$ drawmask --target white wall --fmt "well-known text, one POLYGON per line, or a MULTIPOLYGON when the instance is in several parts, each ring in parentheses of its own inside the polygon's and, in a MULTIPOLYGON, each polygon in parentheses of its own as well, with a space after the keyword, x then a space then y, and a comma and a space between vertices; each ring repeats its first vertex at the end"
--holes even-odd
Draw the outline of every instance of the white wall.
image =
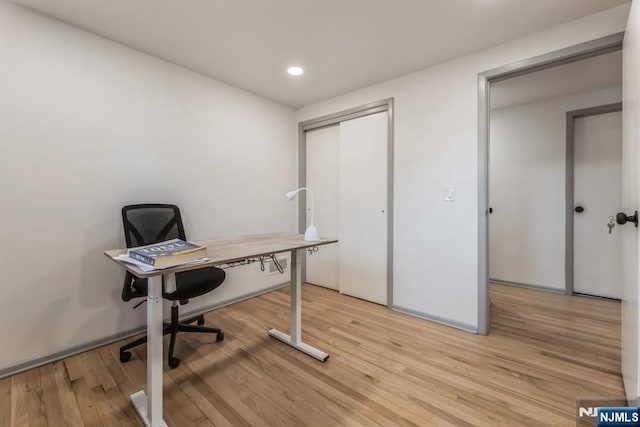
POLYGON ((490 206, 495 210, 490 216, 489 238, 490 244, 490 275, 491 279, 564 290, 566 285, 565 274, 565 223, 566 197, 565 184, 566 162, 566 112, 574 110, 618 102, 622 100, 621 86, 490 111, 490 206))
POLYGON ((517 61, 622 31, 626 21, 628 6, 622 6, 487 50, 303 108, 298 113, 298 122, 389 97, 395 97, 394 226, 394 304, 469 329, 476 330, 478 315, 478 231, 477 227, 478 185, 478 73, 517 61), (456 185, 457 199, 453 204, 444 202, 447 185, 456 185))
MULTIPOLYGON (((639 151, 640 135, 640 2, 633 1, 624 40, 623 56, 623 204, 625 212, 631 213, 638 208, 640 185, 639 151)), ((639 251, 637 230, 629 229, 623 234, 623 251, 627 256, 623 258, 624 272, 624 281, 622 311, 622 368, 626 393, 628 398, 637 400, 640 395, 639 372, 639 314, 638 305, 640 288, 638 280, 639 251)))
MULTIPOLYGON (((189 239, 196 240, 246 233, 295 229, 295 207, 283 195, 296 185, 296 131, 294 110, 266 100, 2 1, 0 7, 0 220, 2 295, 0 302, 0 370, 143 325, 144 308, 134 311, 120 300, 123 272, 103 255, 103 250, 124 246, 120 214, 122 205, 139 202, 174 202, 182 208, 189 239)), ((190 310, 258 290, 268 285, 289 281, 285 276, 266 277, 254 270, 231 269, 224 287, 184 307, 190 310)))

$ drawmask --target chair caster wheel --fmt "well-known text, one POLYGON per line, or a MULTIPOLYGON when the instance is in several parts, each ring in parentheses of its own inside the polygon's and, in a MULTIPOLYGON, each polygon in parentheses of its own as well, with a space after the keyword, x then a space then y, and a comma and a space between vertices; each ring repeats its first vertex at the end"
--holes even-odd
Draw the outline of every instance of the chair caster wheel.
POLYGON ((201 326, 205 324, 205 320, 204 317, 199 317, 197 321, 197 325, 201 326))
POLYGON ((169 359, 168 364, 171 369, 173 369, 177 368, 180 364, 180 359, 173 357, 169 359))
POLYGON ((128 351, 124 351, 126 352, 120 352, 120 360, 122 363, 126 363, 127 362, 131 359, 132 355, 132 353, 128 351))
POLYGON ((219 342, 224 340, 224 334, 223 332, 219 332, 218 334, 217 332, 216 338, 216 342, 219 342))

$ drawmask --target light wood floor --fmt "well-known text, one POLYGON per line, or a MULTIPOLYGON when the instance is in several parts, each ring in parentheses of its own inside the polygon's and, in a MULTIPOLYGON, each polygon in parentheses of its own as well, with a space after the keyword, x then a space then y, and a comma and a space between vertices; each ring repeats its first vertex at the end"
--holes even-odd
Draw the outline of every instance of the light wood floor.
MULTIPOLYGON (((303 287, 304 340, 332 354, 324 365, 267 336, 269 327, 288 328, 288 293, 278 291, 209 313, 206 322, 223 327, 226 341, 216 344, 207 336, 181 334, 176 352, 183 362, 177 370, 165 370, 165 419, 170 426, 301 426, 440 425, 459 426, 482 425, 575 425, 575 397, 622 396, 620 369, 620 306, 619 302, 545 293, 531 290, 492 285, 492 332, 489 337, 478 336, 393 312, 385 308, 312 286, 303 287)), ((129 364, 119 363, 117 343, 35 369, 0 381, 0 426, 140 426, 127 396, 145 385, 145 346, 137 350, 129 364)))

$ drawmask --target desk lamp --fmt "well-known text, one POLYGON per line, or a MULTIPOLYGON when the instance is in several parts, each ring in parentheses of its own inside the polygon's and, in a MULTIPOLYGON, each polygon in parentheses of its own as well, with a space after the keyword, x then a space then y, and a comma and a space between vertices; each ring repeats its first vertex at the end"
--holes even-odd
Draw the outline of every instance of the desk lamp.
POLYGON ((305 190, 310 193, 311 201, 311 214, 310 223, 309 227, 305 230, 304 241, 320 241, 319 230, 314 226, 314 200, 313 193, 311 189, 306 187, 303 187, 296 190, 288 192, 286 195, 289 200, 293 200, 300 191, 305 190))

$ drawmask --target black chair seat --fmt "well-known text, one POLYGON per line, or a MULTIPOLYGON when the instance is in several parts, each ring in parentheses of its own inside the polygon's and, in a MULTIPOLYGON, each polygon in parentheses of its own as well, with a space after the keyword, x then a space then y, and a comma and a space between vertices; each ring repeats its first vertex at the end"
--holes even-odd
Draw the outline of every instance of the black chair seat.
MULTIPOLYGON (((179 285, 174 293, 163 293, 163 298, 172 301, 183 301, 203 295, 218 287, 224 280, 226 275, 224 270, 214 267, 206 267, 200 269, 176 273, 176 281, 179 285)), ((147 279, 135 279, 132 285, 135 295, 147 295, 147 279)))

